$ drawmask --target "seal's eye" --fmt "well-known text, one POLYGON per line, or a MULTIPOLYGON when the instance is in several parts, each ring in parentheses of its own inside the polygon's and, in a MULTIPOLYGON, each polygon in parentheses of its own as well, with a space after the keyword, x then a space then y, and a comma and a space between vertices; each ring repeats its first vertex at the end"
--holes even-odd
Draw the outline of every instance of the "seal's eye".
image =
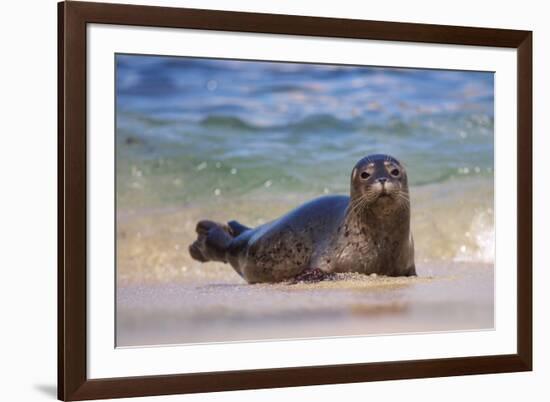
POLYGON ((395 177, 399 175, 399 170, 396 168, 395 168, 391 170, 390 173, 391 175, 395 177))
POLYGON ((361 178, 364 179, 368 179, 370 176, 371 175, 367 172, 365 171, 361 173, 361 178))

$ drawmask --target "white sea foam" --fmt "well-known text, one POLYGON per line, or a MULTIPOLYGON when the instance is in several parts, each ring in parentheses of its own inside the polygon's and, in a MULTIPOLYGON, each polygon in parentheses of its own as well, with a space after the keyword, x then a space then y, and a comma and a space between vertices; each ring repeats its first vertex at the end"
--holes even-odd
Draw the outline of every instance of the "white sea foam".
POLYGON ((493 214, 492 209, 479 213, 474 217, 470 226, 470 230, 465 234, 469 241, 465 244, 460 245, 454 258, 455 262, 473 262, 494 263, 495 253, 495 236, 493 214))

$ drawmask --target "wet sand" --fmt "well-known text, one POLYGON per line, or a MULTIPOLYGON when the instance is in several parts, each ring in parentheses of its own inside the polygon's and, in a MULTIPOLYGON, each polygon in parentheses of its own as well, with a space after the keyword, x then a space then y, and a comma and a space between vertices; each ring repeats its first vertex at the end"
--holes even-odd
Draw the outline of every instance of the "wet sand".
POLYGON ((342 275, 337 280, 310 284, 278 284, 246 285, 236 275, 230 280, 198 280, 179 283, 165 283, 121 286, 118 290, 118 307, 117 346, 126 346, 280 339, 443 331, 493 329, 493 266, 457 263, 445 265, 424 265, 419 267, 419 278, 368 277, 354 274, 342 275))

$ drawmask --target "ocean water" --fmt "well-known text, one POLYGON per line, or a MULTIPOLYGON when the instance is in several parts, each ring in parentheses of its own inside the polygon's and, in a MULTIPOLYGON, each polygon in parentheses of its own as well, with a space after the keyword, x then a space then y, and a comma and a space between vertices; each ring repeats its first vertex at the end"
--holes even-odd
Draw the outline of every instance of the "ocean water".
MULTIPOLYGON (((308 199, 324 194, 348 194, 350 171, 357 160, 371 153, 386 153, 395 156, 407 167, 411 189, 413 230, 419 260, 476 261, 491 262, 494 249, 493 201, 494 85, 492 72, 477 72, 203 59, 199 58, 116 55, 116 109, 117 215, 120 223, 129 223, 139 235, 162 233, 159 216, 173 214, 179 218, 167 220, 182 229, 176 248, 185 254, 186 242, 192 241, 194 223, 200 218, 235 219, 249 225, 262 223, 308 199), (130 220, 142 219, 142 229, 130 220)), ((175 268, 190 267, 191 261, 171 262, 167 256, 161 266, 175 268)), ((127 250, 129 260, 119 261, 119 268, 137 255, 127 250)), ((119 259, 127 254, 119 249, 119 259)), ((144 249, 149 257, 155 251, 144 249)))

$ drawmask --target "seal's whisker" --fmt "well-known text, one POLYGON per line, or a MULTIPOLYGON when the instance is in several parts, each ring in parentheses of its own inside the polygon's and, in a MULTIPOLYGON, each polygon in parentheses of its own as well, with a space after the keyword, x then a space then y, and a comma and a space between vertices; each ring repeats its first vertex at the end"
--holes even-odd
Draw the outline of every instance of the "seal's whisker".
POLYGON ((410 200, 409 197, 402 194, 398 194, 398 198, 399 198, 407 202, 411 201, 410 200))
POLYGON ((350 202, 348 206, 346 214, 352 214, 356 209, 362 202, 362 197, 361 197, 356 200, 350 200, 350 202))
POLYGON ((400 211, 401 210, 410 210, 410 206, 409 197, 404 194, 401 192, 397 194, 398 203, 400 211))
POLYGON ((362 196, 356 201, 352 204, 351 205, 352 208, 351 209, 349 213, 349 214, 353 214, 358 211, 364 208, 369 202, 369 201, 366 196, 362 196))
POLYGON ((377 194, 372 192, 368 192, 364 194, 354 203, 352 210, 352 213, 360 211, 362 209, 366 208, 372 201, 376 199, 377 195, 377 194))
POLYGON ((404 192, 401 192, 397 193, 398 198, 399 198, 407 202, 411 201, 410 200, 409 196, 403 193, 404 192))

